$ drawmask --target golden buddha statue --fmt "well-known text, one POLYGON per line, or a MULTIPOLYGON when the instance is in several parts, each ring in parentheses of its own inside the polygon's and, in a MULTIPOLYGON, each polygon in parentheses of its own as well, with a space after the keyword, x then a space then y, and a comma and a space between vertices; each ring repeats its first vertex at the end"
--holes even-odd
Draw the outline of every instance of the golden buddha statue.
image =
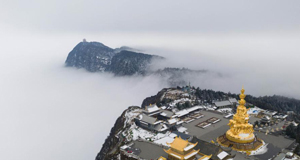
POLYGON ((249 115, 247 113, 248 109, 245 106, 246 102, 245 99, 246 95, 243 93, 245 92, 244 88, 242 88, 240 96, 239 105, 237 108, 236 114, 233 117, 233 119, 229 120, 228 126, 229 124, 230 128, 224 135, 218 137, 217 140, 220 145, 227 147, 232 147, 232 149, 240 151, 253 151, 262 146, 264 142, 260 139, 255 136, 254 134, 253 125, 248 123, 249 119, 249 115))
POLYGON ((248 123, 249 119, 249 115, 247 113, 248 109, 245 108, 246 101, 244 100, 246 96, 244 93, 245 92, 244 87, 241 91, 239 103, 239 105, 237 108, 236 114, 233 117, 229 122, 230 129, 226 132, 226 137, 230 140, 234 142, 243 143, 247 143, 252 142, 255 138, 254 133, 253 135, 254 130, 253 129, 253 125, 248 123))

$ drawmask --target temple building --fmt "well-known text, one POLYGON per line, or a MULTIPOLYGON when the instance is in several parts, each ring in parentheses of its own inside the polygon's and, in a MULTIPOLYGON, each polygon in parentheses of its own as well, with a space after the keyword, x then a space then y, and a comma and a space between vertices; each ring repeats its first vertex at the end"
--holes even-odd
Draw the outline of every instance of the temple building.
MULTIPOLYGON (((196 150, 194 149, 198 142, 194 143, 192 143, 187 140, 185 140, 180 137, 176 137, 172 143, 166 143, 168 144, 170 148, 168 150, 164 150, 168 155, 167 159, 170 160, 196 160, 194 159, 203 160, 208 160, 211 158, 211 154, 210 156, 204 155, 199 154, 200 149, 196 150)), ((159 158, 162 160, 166 159, 167 158, 161 157, 159 158)))
POLYGON ((239 151, 243 151, 247 152, 256 150, 264 144, 263 140, 262 140, 258 138, 254 135, 253 125, 252 125, 248 123, 249 119, 249 115, 247 114, 248 108, 247 110, 245 106, 246 102, 245 99, 246 95, 243 93, 245 92, 244 88, 242 88, 240 96, 239 105, 237 108, 236 114, 233 117, 229 122, 230 129, 223 135, 217 138, 218 143, 223 146, 228 147, 230 147, 235 150, 239 151))

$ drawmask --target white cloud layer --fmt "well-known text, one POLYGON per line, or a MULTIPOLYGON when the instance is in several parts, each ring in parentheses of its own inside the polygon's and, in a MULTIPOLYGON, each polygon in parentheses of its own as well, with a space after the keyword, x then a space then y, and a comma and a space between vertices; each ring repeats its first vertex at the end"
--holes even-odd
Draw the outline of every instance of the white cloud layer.
MULTIPOLYGON (((71 68, 65 68, 63 64, 67 54, 83 35, 69 35, 31 34, 11 31, 0 33, 8 38, 0 40, 2 45, 0 57, 1 88, 0 93, 1 100, 0 125, 1 129, 0 136, 1 141, 0 148, 2 152, 0 159, 12 160, 19 159, 33 159, 58 160, 71 159, 78 160, 95 158, 116 119, 127 106, 134 105, 140 105, 144 98, 155 94, 167 84, 156 77, 131 77, 116 78, 109 74, 89 73, 85 71, 71 68)), ((192 69, 205 69, 223 74, 222 78, 213 74, 208 74, 189 78, 193 85, 205 88, 237 93, 244 84, 247 92, 258 96, 263 95, 281 94, 300 98, 300 86, 298 85, 299 73, 297 72, 299 55, 299 31, 291 32, 276 32, 240 34, 198 34, 194 35, 184 34, 140 34, 134 33, 102 34, 86 35, 87 39, 99 40, 110 46, 118 47, 122 44, 132 46, 150 53, 164 56, 169 59, 162 64, 156 64, 157 69, 165 66, 178 67, 188 67, 192 69)))
POLYGON ((130 77, 116 78, 109 74, 89 73, 83 70, 65 68, 63 64, 68 53, 81 39, 85 38, 89 41, 98 41, 112 47, 118 47, 125 45, 143 50, 148 53, 165 56, 168 60, 162 64, 156 64, 155 68, 168 67, 187 67, 193 69, 204 69, 222 74, 221 78, 215 74, 210 74, 189 78, 193 85, 205 88, 237 93, 244 84, 247 92, 257 96, 277 94, 300 98, 299 72, 300 46, 300 1, 296 0, 287 1, 261 0, 245 1, 240 0, 218 1, 160 1, 156 0, 147 2, 138 0, 126 1, 84 1, 80 0, 70 1, 38 1, 32 0, 24 1, 14 0, 12 1, 1 1, 0 10, 0 78, 0 115, 1 119, 0 124, 0 159, 7 160, 25 159, 32 160, 81 160, 94 159, 101 147, 116 119, 127 106, 134 105, 140 105, 145 97, 155 94, 167 84, 156 77, 130 77))
POLYGON ((27 34, 0 42, 7 44, 2 46, 0 58, 1 67, 0 71, 1 75, 1 84, 0 97, 1 97, 0 148, 1 152, 0 159, 10 160, 23 159, 40 160, 59 160, 72 159, 76 160, 93 159, 101 148, 104 141, 115 121, 122 111, 131 105, 140 105, 146 96, 156 94, 162 85, 154 79, 148 78, 115 78, 109 74, 92 74, 85 71, 71 68, 65 68, 63 64, 68 52, 71 48, 66 40, 57 40, 46 37, 28 37, 28 35, 27 34))

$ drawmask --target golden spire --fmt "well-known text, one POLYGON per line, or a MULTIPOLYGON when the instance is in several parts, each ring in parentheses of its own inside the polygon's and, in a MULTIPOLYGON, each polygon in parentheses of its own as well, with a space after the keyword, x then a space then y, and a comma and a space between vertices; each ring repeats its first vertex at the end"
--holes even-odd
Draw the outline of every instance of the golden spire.
POLYGON ((241 93, 239 97, 240 97, 239 104, 243 106, 246 104, 246 101, 244 100, 246 96, 244 93, 245 91, 244 87, 242 87, 241 93))

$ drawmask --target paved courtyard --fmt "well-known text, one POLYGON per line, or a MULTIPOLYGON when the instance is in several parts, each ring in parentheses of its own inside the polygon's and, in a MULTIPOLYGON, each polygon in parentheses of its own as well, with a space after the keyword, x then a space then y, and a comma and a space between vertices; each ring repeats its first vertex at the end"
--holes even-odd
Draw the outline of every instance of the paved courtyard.
MULTIPOLYGON (((207 111, 201 111, 201 113, 205 116, 201 118, 193 121, 189 123, 185 124, 182 125, 187 128, 187 131, 189 135, 193 135, 201 139, 201 137, 202 136, 208 133, 211 134, 216 130, 221 127, 227 127, 227 129, 222 129, 225 130, 225 131, 229 129, 229 125, 228 127, 227 125, 229 121, 230 120, 223 117, 224 115, 207 111), (201 122, 205 121, 211 118, 214 117, 221 119, 219 120, 222 120, 205 128, 203 128, 205 129, 195 126, 201 122)), ((209 142, 213 139, 202 139, 208 142, 209 142)), ((224 133, 225 132, 219 132, 220 135, 224 133)), ((214 134, 216 134, 215 132, 214 134)))
POLYGON ((281 149, 289 147, 294 141, 295 140, 288 139, 282 136, 266 135, 264 134, 266 133, 259 132, 255 132, 256 136, 265 141, 265 143, 269 143, 274 145, 274 146, 279 148, 281 149))
MULTIPOLYGON (((229 120, 229 119, 224 118, 224 115, 207 111, 201 111, 201 112, 204 116, 204 117, 196 120, 187 124, 183 124, 184 128, 185 126, 190 135, 193 135, 202 140, 209 142, 212 140, 216 142, 217 137, 225 133, 229 128, 228 124, 229 120), (199 123, 207 120, 212 117, 216 117, 221 119, 221 121, 206 128, 200 128, 196 126, 199 123)), ((265 133, 261 132, 255 131, 255 135, 256 135, 267 143, 269 143, 267 147, 268 148, 268 152, 264 154, 249 157, 244 154, 240 153, 241 152, 232 151, 232 153, 236 155, 235 160, 252 159, 260 159, 260 160, 272 158, 272 156, 276 154, 281 151, 281 150, 290 146, 294 141, 295 140, 288 139, 282 136, 278 136, 267 134, 269 135, 265 135, 265 133)), ((277 125, 275 125, 271 128, 281 127, 283 124, 281 123, 277 125)), ((249 119, 253 118, 252 122, 254 122, 259 119, 252 117, 249 119)))
POLYGON ((163 148, 157 145, 153 144, 152 144, 145 142, 134 141, 134 145, 131 147, 136 148, 137 148, 141 151, 138 154, 138 156, 142 158, 151 160, 152 159, 157 159, 161 156, 166 157, 168 157, 168 154, 165 152, 164 152, 163 148))

